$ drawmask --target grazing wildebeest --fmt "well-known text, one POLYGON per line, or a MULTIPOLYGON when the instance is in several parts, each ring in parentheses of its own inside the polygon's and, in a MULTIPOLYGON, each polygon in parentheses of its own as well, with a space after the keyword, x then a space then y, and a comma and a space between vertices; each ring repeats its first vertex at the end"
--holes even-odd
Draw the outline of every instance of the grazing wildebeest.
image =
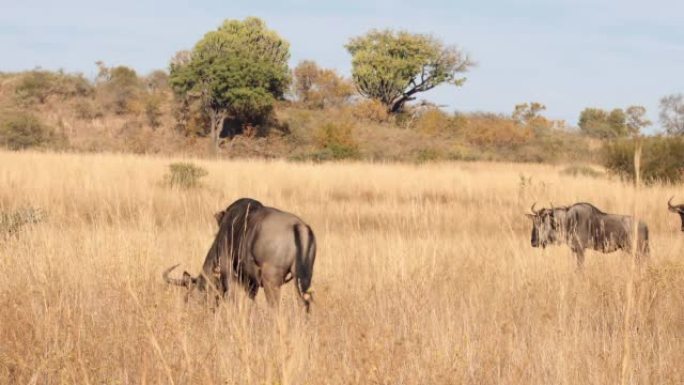
POLYGON ((673 206, 671 202, 674 197, 671 197, 668 202, 668 207, 669 211, 674 212, 679 214, 681 219, 681 231, 683 231, 684 233, 684 204, 674 205, 673 206))
POLYGON ((163 275, 167 283, 206 291, 214 289, 220 296, 225 296, 228 290, 229 281, 236 281, 244 287, 250 298, 254 299, 260 287, 264 289, 269 306, 277 306, 280 298, 280 286, 294 278, 298 298, 308 313, 311 300, 310 288, 316 251, 316 240, 310 227, 295 215, 262 205, 259 201, 247 198, 243 198, 234 202, 226 209, 215 214, 219 229, 215 239, 206 257, 201 273, 195 278, 185 271, 181 279, 170 278, 169 274, 177 265, 166 270, 163 275))
MULTIPOLYGON (((532 214, 525 214, 533 219, 531 239, 531 246, 544 248, 549 244, 567 244, 576 256, 578 268, 581 268, 584 261, 584 251, 588 248, 607 253, 620 249, 631 253, 633 228, 633 220, 631 216, 604 213, 590 203, 577 203, 570 206, 546 208, 535 211, 535 204, 531 208, 532 214)), ((649 255, 648 229, 645 223, 640 221, 638 226, 637 251, 637 261, 649 255)))

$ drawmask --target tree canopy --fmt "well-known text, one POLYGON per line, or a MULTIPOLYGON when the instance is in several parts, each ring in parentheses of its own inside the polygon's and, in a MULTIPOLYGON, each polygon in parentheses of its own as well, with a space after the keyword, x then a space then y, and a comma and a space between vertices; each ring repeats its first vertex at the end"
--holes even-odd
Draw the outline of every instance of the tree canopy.
POLYGON ((352 76, 357 89, 363 96, 381 101, 392 113, 401 111, 405 103, 416 98, 415 94, 427 91, 441 84, 462 85, 466 79, 457 75, 470 69, 472 63, 464 53, 454 46, 447 46, 439 40, 429 35, 409 33, 405 31, 373 30, 362 36, 352 38, 346 47, 352 57, 352 76))
POLYGON ((289 58, 289 43, 283 39, 275 32, 268 29, 263 21, 257 18, 251 17, 244 20, 226 20, 217 30, 209 32, 198 42, 189 54, 176 55, 170 66, 170 82, 175 92, 183 96, 199 98, 204 108, 211 118, 211 131, 217 145, 224 119, 230 118, 242 123, 259 123, 271 112, 274 101, 282 97, 289 84, 290 78, 287 62, 289 58))
POLYGON ((626 116, 624 111, 619 108, 614 109, 610 112, 602 109, 594 108, 586 108, 581 112, 578 124, 583 133, 589 136, 603 139, 625 137, 630 133, 626 124, 626 116))

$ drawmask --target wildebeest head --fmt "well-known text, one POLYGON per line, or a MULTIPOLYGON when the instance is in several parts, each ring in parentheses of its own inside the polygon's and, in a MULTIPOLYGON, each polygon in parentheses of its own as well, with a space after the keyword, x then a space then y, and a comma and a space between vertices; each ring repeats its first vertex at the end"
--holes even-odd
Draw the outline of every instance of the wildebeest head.
POLYGON ((531 208, 532 214, 525 214, 532 219, 533 224, 531 236, 531 246, 545 248, 547 245, 561 242, 561 233, 559 213, 564 208, 543 208, 535 211, 536 202, 531 208))
POLYGON ((668 202, 668 207, 669 211, 679 214, 681 219, 682 224, 681 225, 681 231, 683 231, 684 233, 684 204, 677 205, 673 205, 671 202, 674 197, 671 197, 668 202))
POLYGON ((180 265, 177 264, 167 269, 163 272, 163 277, 166 282, 170 284, 187 287, 187 288, 191 288, 197 284, 197 278, 192 277, 187 271, 184 271, 182 278, 173 278, 169 277, 170 272, 180 265))
POLYGON ((243 241, 248 217, 264 206, 258 201, 247 198, 241 198, 234 202, 224 210, 217 212, 214 216, 219 226, 218 232, 212 245, 207 254, 202 270, 198 276, 194 277, 185 271, 181 278, 173 278, 169 277, 170 272, 179 265, 175 265, 164 271, 163 278, 167 283, 192 289, 196 288, 202 291, 207 291, 213 288, 219 289, 221 284, 219 280, 222 269, 226 271, 228 266, 232 264, 233 271, 238 271, 238 252, 243 249, 243 241))

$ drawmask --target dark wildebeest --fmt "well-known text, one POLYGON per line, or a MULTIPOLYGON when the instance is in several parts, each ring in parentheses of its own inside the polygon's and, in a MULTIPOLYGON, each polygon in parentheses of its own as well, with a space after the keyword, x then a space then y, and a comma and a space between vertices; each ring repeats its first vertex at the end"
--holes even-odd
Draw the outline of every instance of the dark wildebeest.
POLYGON ((269 306, 277 306, 280 298, 280 286, 294 278, 298 298, 308 312, 311 299, 309 291, 311 282, 316 251, 316 243, 314 235, 310 227, 295 215, 262 205, 259 201, 247 198, 243 198, 234 202, 225 210, 215 214, 219 229, 215 239, 207 255, 201 273, 195 278, 185 271, 181 279, 170 278, 169 274, 177 265, 166 270, 163 275, 167 283, 205 291, 214 290, 221 296, 225 296, 228 290, 229 281, 236 281, 243 285, 251 299, 255 298, 260 286, 264 289, 269 306))
POLYGON ((668 202, 668 207, 669 211, 674 212, 679 214, 681 219, 681 231, 683 231, 684 233, 684 204, 674 205, 673 206, 671 202, 674 197, 673 198, 672 196, 668 202))
MULTIPOLYGON (((633 220, 630 216, 605 213, 589 203, 577 203, 570 206, 546 208, 535 211, 534 204, 531 209, 533 214, 525 214, 533 219, 531 239, 531 246, 544 248, 550 244, 567 244, 576 256, 578 268, 581 268, 584 261, 584 251, 588 248, 607 253, 620 249, 631 253, 633 228, 633 220)), ((637 261, 649 255, 648 229, 645 223, 640 221, 638 226, 637 261)))

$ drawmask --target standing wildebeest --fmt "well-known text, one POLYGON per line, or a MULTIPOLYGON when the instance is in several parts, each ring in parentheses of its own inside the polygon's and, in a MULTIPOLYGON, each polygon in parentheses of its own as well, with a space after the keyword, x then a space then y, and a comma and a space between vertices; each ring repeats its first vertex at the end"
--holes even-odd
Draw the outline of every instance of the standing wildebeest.
MULTIPOLYGON (((531 209, 533 214, 525 214, 533 219, 531 242, 532 247, 545 247, 549 244, 559 244, 564 243, 570 246, 577 259, 577 264, 580 269, 584 261, 584 251, 588 248, 607 253, 620 249, 629 252, 632 246, 633 220, 630 216, 605 213, 589 203, 577 203, 570 206, 562 207, 545 208, 535 211, 533 204, 531 209)), ((649 255, 648 229, 645 223, 640 221, 638 227, 637 254, 638 260, 649 255)))
POLYGON ((674 197, 671 197, 669 201, 668 202, 668 207, 669 211, 674 212, 679 214, 681 219, 682 224, 681 225, 681 231, 683 231, 684 233, 684 204, 676 205, 672 205, 671 202, 674 197))
POLYGON ((280 286, 294 278, 298 297, 308 313, 311 296, 308 292, 311 282, 316 251, 315 237, 310 227, 295 215, 265 206, 253 199, 243 198, 234 202, 225 210, 214 214, 219 225, 219 231, 207 255, 201 273, 195 278, 185 271, 181 279, 169 278, 169 274, 177 265, 166 270, 163 275, 167 283, 191 288, 195 287, 204 291, 215 289, 222 296, 226 295, 230 278, 243 285, 252 300, 256 295, 259 288, 263 286, 269 306, 277 306, 280 296, 280 286))

